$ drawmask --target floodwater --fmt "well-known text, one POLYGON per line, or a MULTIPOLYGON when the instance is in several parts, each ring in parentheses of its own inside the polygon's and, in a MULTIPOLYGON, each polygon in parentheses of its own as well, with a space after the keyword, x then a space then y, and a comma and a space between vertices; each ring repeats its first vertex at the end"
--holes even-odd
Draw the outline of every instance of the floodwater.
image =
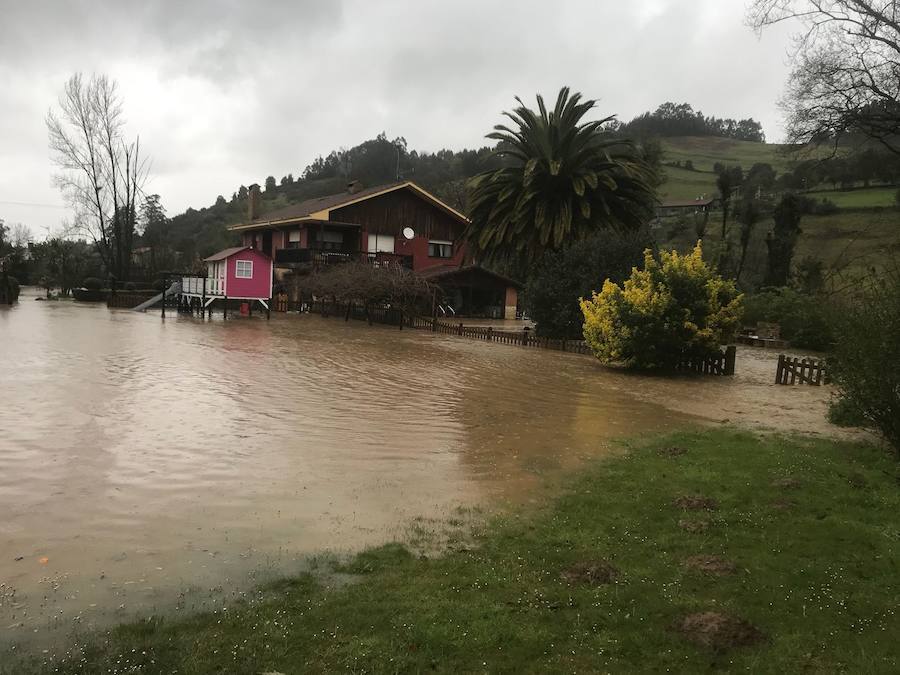
POLYGON ((494 506, 533 500, 551 480, 589 458, 610 453, 615 438, 674 429, 701 419, 821 433, 827 392, 819 388, 775 387, 773 355, 740 349, 736 378, 648 378, 607 370, 588 357, 474 341, 462 338, 303 315, 203 320, 193 316, 134 312, 71 302, 37 302, 27 289, 17 305, 0 311, 0 644, 61 643, 74 630, 104 626, 112 620, 221 602, 265 575, 296 572, 308 554, 324 551, 344 552, 399 537, 413 517, 446 518, 459 507, 494 506))

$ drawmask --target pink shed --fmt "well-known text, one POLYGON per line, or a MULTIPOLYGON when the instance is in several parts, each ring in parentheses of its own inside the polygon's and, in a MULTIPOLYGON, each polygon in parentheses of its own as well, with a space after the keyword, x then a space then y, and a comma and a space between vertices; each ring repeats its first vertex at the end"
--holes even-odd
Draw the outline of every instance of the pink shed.
POLYGON ((207 283, 210 295, 219 295, 235 299, 261 299, 268 300, 272 295, 273 271, 273 261, 269 256, 249 246, 226 249, 206 258, 208 279, 207 283))

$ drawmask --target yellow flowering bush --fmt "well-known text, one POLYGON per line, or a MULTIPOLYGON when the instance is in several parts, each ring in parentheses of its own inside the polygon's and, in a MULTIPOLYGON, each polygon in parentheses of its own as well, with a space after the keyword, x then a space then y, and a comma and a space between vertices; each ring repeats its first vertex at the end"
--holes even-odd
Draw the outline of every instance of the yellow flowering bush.
POLYGON ((702 260, 702 243, 698 242, 691 254, 680 255, 676 252, 661 252, 657 262, 650 250, 644 252, 644 269, 633 268, 631 275, 621 286, 606 279, 600 292, 580 301, 584 319, 584 338, 596 356, 605 363, 621 363, 629 367, 645 369, 673 369, 683 356, 703 356, 712 354, 732 335, 739 323, 741 315, 741 297, 732 281, 723 279, 702 260))

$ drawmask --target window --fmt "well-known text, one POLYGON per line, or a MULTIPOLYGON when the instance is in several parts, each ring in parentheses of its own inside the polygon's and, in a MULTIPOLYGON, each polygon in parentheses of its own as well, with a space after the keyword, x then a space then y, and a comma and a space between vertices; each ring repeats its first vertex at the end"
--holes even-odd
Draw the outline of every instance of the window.
POLYGON ((237 260, 236 262, 235 277, 242 279, 251 279, 253 275, 253 262, 249 260, 237 260))
POLYGON ((327 230, 323 231, 315 230, 315 234, 314 239, 316 244, 316 248, 326 251, 341 251, 344 247, 344 238, 342 233, 338 231, 327 230))
POLYGON ((395 239, 393 235, 369 234, 368 237, 368 252, 373 253, 379 252, 394 253, 395 249, 395 239))
POLYGON ((453 255, 453 245, 451 241, 430 240, 428 247, 428 253, 429 257, 444 258, 451 258, 453 255))

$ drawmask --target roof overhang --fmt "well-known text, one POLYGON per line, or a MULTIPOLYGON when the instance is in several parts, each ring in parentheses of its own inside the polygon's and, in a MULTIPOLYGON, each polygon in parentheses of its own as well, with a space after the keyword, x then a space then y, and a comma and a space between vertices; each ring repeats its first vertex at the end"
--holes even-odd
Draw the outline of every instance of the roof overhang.
POLYGON ((468 218, 410 180, 405 182, 387 187, 383 190, 353 198, 353 195, 348 195, 348 200, 331 207, 302 216, 297 216, 280 219, 255 221, 247 223, 229 226, 227 230, 238 232, 250 231, 310 223, 326 222, 332 224, 347 226, 354 225, 349 223, 335 223, 329 220, 331 212, 363 201, 378 197, 398 190, 409 189, 437 208, 465 224, 470 222, 468 218))

